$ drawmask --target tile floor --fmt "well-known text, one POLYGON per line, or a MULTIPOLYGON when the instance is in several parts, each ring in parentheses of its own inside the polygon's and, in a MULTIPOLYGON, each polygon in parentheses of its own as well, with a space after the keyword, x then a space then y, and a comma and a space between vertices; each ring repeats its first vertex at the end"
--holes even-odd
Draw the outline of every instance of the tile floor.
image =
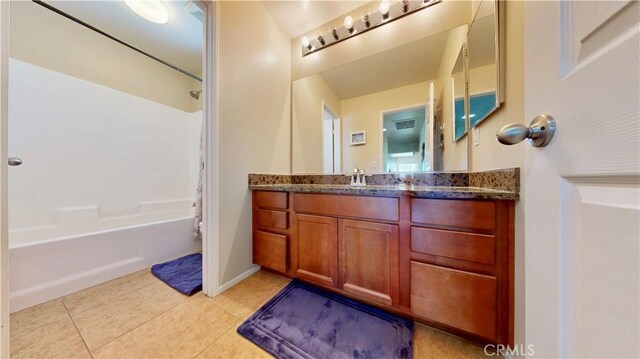
MULTIPOLYGON (((269 354, 237 334, 236 329, 249 315, 287 284, 289 280, 261 270, 215 298, 209 298, 200 293, 190 297, 183 296, 156 279, 147 269, 21 311, 11 315, 11 358, 261 358, 270 358, 269 354)), ((484 358, 483 349, 459 339, 418 324, 415 331, 414 358, 484 358)))

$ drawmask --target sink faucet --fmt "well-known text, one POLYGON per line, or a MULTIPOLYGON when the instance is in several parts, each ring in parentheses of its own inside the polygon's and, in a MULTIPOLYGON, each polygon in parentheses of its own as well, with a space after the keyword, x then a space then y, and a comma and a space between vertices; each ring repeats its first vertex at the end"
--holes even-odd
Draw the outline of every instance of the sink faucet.
POLYGON ((355 168, 352 174, 347 177, 350 177, 350 185, 353 186, 366 186, 366 178, 365 171, 366 170, 362 169, 355 168))

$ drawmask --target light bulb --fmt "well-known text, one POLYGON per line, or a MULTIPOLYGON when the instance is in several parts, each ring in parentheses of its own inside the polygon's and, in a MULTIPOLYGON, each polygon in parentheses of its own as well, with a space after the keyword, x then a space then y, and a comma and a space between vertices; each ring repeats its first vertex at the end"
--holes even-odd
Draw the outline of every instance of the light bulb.
POLYGON ((140 16, 151 22, 161 24, 167 23, 169 17, 167 8, 162 1, 158 0, 126 0, 126 3, 130 9, 140 16))
POLYGON ((310 45, 310 41, 308 37, 307 36, 303 36, 301 39, 301 43, 303 47, 308 48, 310 45))
POLYGON ((349 30, 353 28, 353 18, 350 16, 346 16, 344 20, 344 24, 345 28, 349 30))
POLYGON ((387 15, 389 11, 390 7, 389 1, 387 0, 383 0, 380 2, 379 9, 380 13, 383 15, 387 15))

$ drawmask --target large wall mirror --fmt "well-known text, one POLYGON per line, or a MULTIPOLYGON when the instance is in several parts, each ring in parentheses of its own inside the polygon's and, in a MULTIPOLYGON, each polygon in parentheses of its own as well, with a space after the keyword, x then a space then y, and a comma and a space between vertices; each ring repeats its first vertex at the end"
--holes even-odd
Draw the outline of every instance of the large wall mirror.
MULTIPOLYGON (((468 45, 467 35, 475 24, 453 27, 446 31, 431 35, 294 81, 292 87, 292 173, 349 173, 356 167, 371 173, 435 171, 468 171, 468 135, 469 123, 465 121, 469 99, 466 89, 468 70, 464 52, 468 45)), ((483 86, 483 91, 494 88, 489 84, 483 86)), ((489 62, 482 60, 483 66, 490 66, 489 62)), ((483 7, 484 0, 477 8, 483 7)))
POLYGON ((484 120, 499 107, 502 101, 503 91, 501 83, 500 62, 500 53, 501 49, 499 31, 498 2, 491 0, 483 0, 478 7, 468 33, 468 79, 469 85, 468 89, 469 119, 468 128, 472 128, 484 120))

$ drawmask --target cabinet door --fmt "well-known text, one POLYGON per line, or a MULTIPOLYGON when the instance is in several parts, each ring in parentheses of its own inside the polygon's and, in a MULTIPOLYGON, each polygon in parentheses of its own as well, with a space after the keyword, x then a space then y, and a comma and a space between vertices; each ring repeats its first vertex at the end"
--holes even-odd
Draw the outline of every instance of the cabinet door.
POLYGON ((497 284, 495 277, 483 275, 416 262, 411 261, 411 310, 417 316, 440 323, 478 335, 493 341, 496 337, 496 306, 497 284))
POLYGON ((345 291, 361 297, 387 305, 393 305, 398 302, 399 290, 398 251, 398 226, 396 225, 349 220, 339 220, 339 260, 340 288, 345 291))
POLYGON ((329 217, 295 214, 296 226, 296 234, 298 246, 298 266, 296 274, 299 278, 323 285, 336 287, 338 278, 337 271, 337 219, 329 217))

